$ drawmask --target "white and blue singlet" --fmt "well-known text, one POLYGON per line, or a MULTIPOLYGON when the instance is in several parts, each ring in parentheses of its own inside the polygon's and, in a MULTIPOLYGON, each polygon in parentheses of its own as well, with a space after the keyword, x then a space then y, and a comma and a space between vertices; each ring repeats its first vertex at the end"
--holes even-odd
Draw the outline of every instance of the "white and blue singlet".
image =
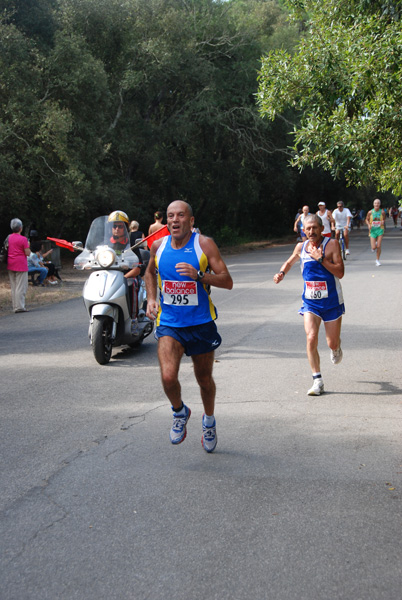
MULTIPOLYGON (((324 311, 343 305, 343 295, 340 281, 321 264, 311 256, 307 249, 308 241, 303 243, 300 258, 300 262, 301 270, 304 281, 304 286, 302 298, 304 305, 308 308, 324 311)), ((324 237, 322 243, 323 258, 325 255, 326 244, 332 241, 328 238, 324 237)))

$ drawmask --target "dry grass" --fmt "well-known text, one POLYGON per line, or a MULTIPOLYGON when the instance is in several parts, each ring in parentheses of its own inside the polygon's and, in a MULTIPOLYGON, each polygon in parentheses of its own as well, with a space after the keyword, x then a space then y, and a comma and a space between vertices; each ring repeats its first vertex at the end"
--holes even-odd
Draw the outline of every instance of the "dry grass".
MULTIPOLYGON (((26 298, 26 308, 33 309, 38 306, 55 303, 81 296, 83 285, 88 273, 75 271, 72 266, 72 259, 63 261, 63 269, 59 272, 63 280, 62 285, 58 284, 55 286, 48 285, 45 287, 34 287, 29 283, 26 298)), ((0 264, 0 317, 12 313, 11 294, 9 279, 7 270, 5 264, 0 264)))

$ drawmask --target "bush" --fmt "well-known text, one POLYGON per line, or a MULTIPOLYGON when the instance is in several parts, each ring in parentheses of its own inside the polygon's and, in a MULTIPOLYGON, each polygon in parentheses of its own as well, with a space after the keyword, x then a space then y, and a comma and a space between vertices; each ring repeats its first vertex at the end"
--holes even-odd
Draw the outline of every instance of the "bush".
POLYGON ((215 240, 218 246, 231 246, 239 244, 241 241, 239 233, 234 230, 228 225, 224 225, 220 230, 215 236, 215 240))

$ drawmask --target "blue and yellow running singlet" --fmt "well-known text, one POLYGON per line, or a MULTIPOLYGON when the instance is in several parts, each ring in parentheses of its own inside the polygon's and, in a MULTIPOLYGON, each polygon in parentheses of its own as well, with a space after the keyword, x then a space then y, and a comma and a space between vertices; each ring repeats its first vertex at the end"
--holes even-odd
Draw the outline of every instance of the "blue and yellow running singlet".
POLYGON ((190 264, 197 270, 206 271, 208 267, 208 260, 200 246, 198 233, 193 232, 191 237, 186 246, 180 249, 174 249, 171 245, 171 237, 166 235, 156 253, 155 259, 160 295, 160 304, 156 324, 174 327, 188 327, 209 322, 217 318, 217 311, 211 300, 207 286, 200 282, 181 276, 176 270, 176 265, 181 262, 190 264))

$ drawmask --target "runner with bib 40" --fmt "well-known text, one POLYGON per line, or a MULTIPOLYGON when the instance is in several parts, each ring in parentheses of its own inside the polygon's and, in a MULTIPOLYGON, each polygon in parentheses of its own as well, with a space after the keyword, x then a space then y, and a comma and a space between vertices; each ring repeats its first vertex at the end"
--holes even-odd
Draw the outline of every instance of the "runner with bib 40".
POLYGON ((345 312, 342 291, 339 279, 344 276, 344 265, 341 255, 338 241, 323 237, 322 233, 324 229, 321 218, 317 215, 311 215, 306 218, 305 222, 306 242, 297 244, 292 254, 273 278, 275 283, 280 283, 293 265, 299 260, 304 281, 304 288, 302 298, 303 304, 298 313, 304 316, 304 323, 307 340, 307 353, 313 377, 313 386, 308 390, 307 395, 319 395, 325 390, 320 369, 320 357, 318 351, 318 336, 320 324, 324 321, 327 343, 331 351, 331 360, 333 364, 339 364, 343 358, 340 336, 342 316, 345 312))

